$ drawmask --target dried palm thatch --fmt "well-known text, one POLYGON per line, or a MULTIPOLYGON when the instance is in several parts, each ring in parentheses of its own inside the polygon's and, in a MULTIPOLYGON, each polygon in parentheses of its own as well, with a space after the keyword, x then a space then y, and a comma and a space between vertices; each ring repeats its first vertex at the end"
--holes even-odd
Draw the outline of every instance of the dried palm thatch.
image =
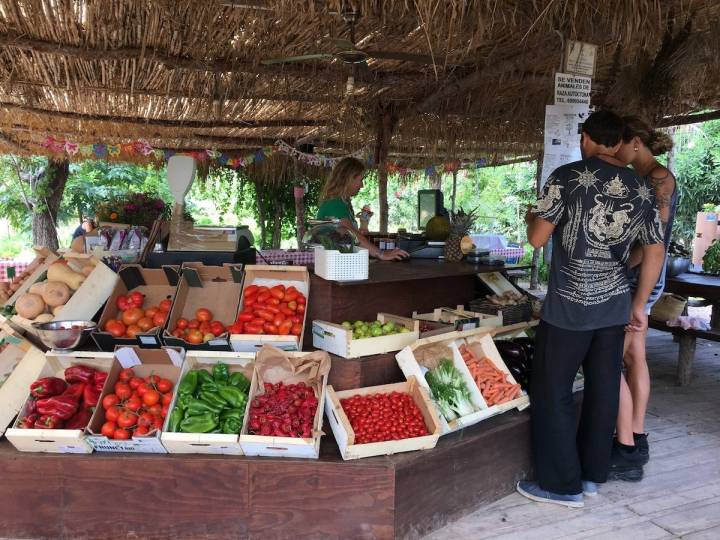
POLYGON ((565 39, 576 39, 600 45, 592 96, 596 105, 611 105, 623 110, 639 110, 655 119, 720 107, 720 4, 715 0, 607 0, 601 3, 584 0, 275 0, 0 0, 0 152, 46 153, 41 144, 48 134, 82 143, 121 142, 143 137, 157 148, 238 150, 256 148, 281 138, 293 143, 312 143, 322 152, 342 154, 373 145, 378 112, 391 106, 398 119, 389 154, 420 164, 448 157, 474 157, 496 151, 508 155, 526 154, 542 144, 544 105, 552 101, 553 73, 559 68, 565 39), (340 14, 351 8, 361 13, 356 30, 357 47, 378 53, 365 66, 348 64, 330 56, 290 63, 262 63, 279 57, 338 52, 334 38, 348 38, 348 28, 340 14))

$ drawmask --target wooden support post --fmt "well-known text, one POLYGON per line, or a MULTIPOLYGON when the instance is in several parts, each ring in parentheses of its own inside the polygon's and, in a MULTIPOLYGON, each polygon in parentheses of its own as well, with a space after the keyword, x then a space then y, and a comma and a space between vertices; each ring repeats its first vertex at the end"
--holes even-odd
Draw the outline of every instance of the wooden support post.
POLYGON ((386 166, 388 151, 393 130, 397 120, 391 105, 385 105, 380 108, 380 116, 378 124, 378 131, 375 150, 375 160, 377 167, 377 174, 379 190, 380 226, 380 232, 384 234, 388 232, 388 217, 389 211, 388 207, 387 186, 387 170, 386 166))
POLYGON ((457 178, 457 170, 452 171, 453 180, 452 184, 451 207, 451 211, 453 215, 455 213, 456 203, 457 178))
POLYGON ((678 385, 683 386, 689 384, 692 376, 692 366, 694 359, 696 347, 696 338, 692 336, 684 335, 679 336, 679 352, 677 372, 678 385))
MULTIPOLYGON (((530 289, 533 290, 537 289, 539 284, 539 274, 540 252, 540 248, 536 248, 533 250, 532 261, 532 265, 530 281, 530 289)), ((536 163, 536 195, 539 196, 541 191, 542 159, 542 153, 538 151, 536 163)))

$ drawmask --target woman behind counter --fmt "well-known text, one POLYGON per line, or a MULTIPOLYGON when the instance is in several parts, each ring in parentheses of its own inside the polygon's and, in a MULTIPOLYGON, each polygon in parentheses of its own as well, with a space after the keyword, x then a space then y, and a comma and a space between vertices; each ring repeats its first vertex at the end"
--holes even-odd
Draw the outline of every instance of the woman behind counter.
POLYGON ((370 256, 383 260, 390 261, 401 260, 409 256, 407 252, 397 249, 382 251, 363 235, 359 231, 350 199, 357 194, 363 186, 363 179, 365 171, 365 167, 361 161, 355 158, 347 157, 338 162, 325 185, 322 193, 320 207, 316 217, 321 220, 336 218, 340 220, 341 224, 356 235, 362 248, 368 249, 370 256))

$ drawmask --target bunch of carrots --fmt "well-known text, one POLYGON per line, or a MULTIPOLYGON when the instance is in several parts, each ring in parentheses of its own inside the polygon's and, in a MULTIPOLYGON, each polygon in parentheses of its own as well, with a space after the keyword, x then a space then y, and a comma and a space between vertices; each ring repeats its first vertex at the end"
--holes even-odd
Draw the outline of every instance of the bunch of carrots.
POLYGON ((519 384, 513 384, 507 381, 507 374, 495 366, 493 362, 486 357, 478 358, 473 351, 463 344, 459 348, 461 354, 473 378, 481 392, 488 406, 505 403, 518 397, 521 393, 521 388, 519 384))

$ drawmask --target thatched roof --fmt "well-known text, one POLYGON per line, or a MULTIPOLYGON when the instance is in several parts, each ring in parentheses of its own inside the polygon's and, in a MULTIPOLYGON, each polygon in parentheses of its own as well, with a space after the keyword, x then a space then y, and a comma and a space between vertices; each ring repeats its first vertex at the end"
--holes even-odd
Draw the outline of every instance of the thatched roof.
POLYGON ((0 152, 46 153, 41 144, 49 134, 81 143, 120 143, 143 138, 156 148, 247 150, 283 139, 291 143, 312 143, 322 152, 345 154, 367 145, 372 152, 380 108, 391 106, 398 119, 390 152, 416 162, 431 162, 448 157, 474 157, 496 151, 506 155, 525 154, 541 146, 544 105, 552 102, 553 75, 560 65, 564 40, 575 39, 598 44, 599 57, 593 88, 593 101, 629 110, 642 106, 653 119, 720 107, 720 3, 716 0, 501 0, 355 0, 245 0, 0 0, 0 152), (348 28, 339 13, 351 4, 361 12, 356 34, 358 48, 405 54, 404 60, 369 58, 366 70, 329 58, 282 64, 262 64, 263 60, 338 50, 332 38, 348 38, 348 28))

